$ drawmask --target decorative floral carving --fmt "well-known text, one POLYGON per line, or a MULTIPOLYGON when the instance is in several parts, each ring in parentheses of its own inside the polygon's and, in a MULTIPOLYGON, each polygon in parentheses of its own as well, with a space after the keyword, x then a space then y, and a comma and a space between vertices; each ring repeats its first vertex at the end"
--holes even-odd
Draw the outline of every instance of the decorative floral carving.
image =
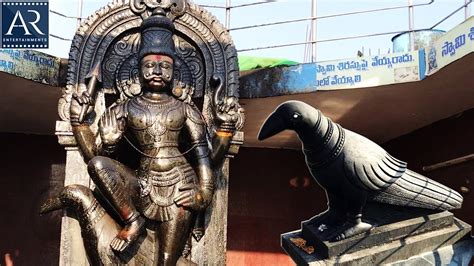
MULTIPOLYGON (((170 11, 167 15, 170 19, 173 19, 184 14, 185 12, 186 4, 185 0, 130 0, 130 8, 133 12, 137 14, 142 15, 148 10, 150 11, 154 9, 159 7, 170 11)), ((148 16, 148 14, 145 15, 148 16)))

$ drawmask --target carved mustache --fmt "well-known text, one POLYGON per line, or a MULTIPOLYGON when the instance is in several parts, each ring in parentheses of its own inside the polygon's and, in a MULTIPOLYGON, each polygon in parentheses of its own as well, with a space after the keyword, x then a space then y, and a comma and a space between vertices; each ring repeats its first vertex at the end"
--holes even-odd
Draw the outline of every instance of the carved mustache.
POLYGON ((158 75, 152 74, 150 75, 145 75, 144 78, 146 81, 153 81, 151 80, 158 81, 162 81, 163 79, 162 75, 158 75))
MULTIPOLYGON (((158 81, 162 81, 163 79, 163 75, 159 74, 160 75, 154 74, 145 74, 144 77, 145 80, 148 81, 153 81, 151 80, 158 81)), ((164 76, 167 78, 169 78, 169 75, 164 76)))

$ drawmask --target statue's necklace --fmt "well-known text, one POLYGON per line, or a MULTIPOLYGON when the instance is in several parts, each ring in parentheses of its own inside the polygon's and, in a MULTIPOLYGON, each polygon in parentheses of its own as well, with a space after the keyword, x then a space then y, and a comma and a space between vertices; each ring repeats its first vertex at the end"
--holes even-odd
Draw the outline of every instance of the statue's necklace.
POLYGON ((162 100, 154 100, 141 96, 136 98, 139 105, 145 106, 150 109, 162 109, 169 108, 173 103, 173 99, 170 97, 166 99, 162 100))

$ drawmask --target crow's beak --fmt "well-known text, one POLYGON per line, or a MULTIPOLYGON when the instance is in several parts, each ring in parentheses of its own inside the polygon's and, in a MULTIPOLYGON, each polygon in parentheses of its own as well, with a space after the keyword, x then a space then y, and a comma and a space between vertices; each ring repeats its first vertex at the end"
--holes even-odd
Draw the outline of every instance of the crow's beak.
POLYGON ((284 130, 287 129, 286 123, 285 122, 281 115, 275 112, 274 112, 266 119, 261 128, 258 135, 258 140, 263 140, 270 137, 275 135, 284 130))

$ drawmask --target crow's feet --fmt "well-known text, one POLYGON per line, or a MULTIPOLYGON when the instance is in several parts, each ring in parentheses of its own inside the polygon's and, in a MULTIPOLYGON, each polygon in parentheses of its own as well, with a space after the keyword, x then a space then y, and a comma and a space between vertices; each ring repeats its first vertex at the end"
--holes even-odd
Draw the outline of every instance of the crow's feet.
POLYGON ((338 241, 352 237, 369 231, 373 228, 372 225, 367 223, 361 222, 356 223, 352 222, 346 222, 338 229, 334 232, 332 238, 331 236, 332 241, 338 241))
POLYGON ((330 209, 327 210, 311 218, 306 224, 311 226, 316 227, 319 232, 322 233, 329 229, 332 229, 341 225, 342 225, 346 217, 346 215, 334 210, 330 209))

